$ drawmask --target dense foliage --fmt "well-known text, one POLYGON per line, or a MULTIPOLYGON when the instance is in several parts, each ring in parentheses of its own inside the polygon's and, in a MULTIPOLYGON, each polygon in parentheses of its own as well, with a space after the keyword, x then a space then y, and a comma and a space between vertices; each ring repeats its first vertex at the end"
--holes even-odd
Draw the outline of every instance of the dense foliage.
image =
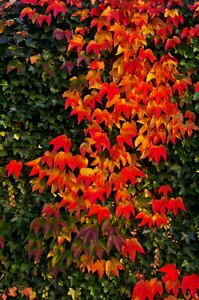
POLYGON ((0 199, 1 203, 0 236, 0 291, 3 299, 129 299, 198 299, 199 280, 198 271, 199 231, 198 212, 198 170, 199 156, 196 117, 199 110, 199 87, 198 76, 199 58, 198 25, 199 3, 179 0, 161 1, 131 1, 107 0, 103 1, 65 0, 22 0, 18 1, 0 1, 0 74, 1 78, 0 123, 0 199))

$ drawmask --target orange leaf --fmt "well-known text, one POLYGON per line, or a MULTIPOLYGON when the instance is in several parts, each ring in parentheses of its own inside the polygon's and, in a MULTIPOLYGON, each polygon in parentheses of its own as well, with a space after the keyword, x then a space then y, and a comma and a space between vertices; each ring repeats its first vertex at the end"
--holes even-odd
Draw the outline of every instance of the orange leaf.
POLYGON ((133 147, 132 138, 136 137, 137 135, 137 127, 135 122, 133 121, 130 122, 132 123, 128 122, 124 122, 120 130, 120 135, 117 136, 116 139, 118 143, 119 146, 123 146, 124 141, 127 145, 133 147))
POLYGON ((26 287, 25 289, 24 287, 23 294, 27 297, 28 297, 29 300, 33 300, 36 299, 36 294, 32 289, 31 287, 26 287))
MULTIPOLYGON (((86 95, 83 100, 83 103, 84 107, 90 106, 90 108, 94 110, 96 106, 96 103, 100 103, 101 105, 101 98, 99 94, 95 91, 91 91, 91 95, 86 95)), ((93 116, 92 117, 93 119, 93 116)))
POLYGON ((96 108, 93 113, 92 115, 92 119, 96 119, 97 123, 102 124, 100 123, 105 122, 105 125, 110 128, 112 127, 112 117, 108 111, 106 109, 102 110, 98 108, 96 108))
POLYGON ((130 200, 131 199, 131 195, 128 191, 127 188, 123 187, 125 188, 119 189, 117 190, 116 193, 115 201, 118 202, 120 200, 122 200, 123 204, 126 200, 130 200))
POLYGON ((77 49, 77 53, 80 54, 81 51, 85 43, 85 42, 82 35, 78 34, 74 34, 76 35, 73 35, 71 41, 70 39, 67 51, 70 51, 75 48, 77 49))
POLYGON ((41 58, 41 54, 36 54, 38 55, 31 56, 30 59, 31 64, 35 64, 37 60, 41 58))
POLYGON ((101 70, 105 68, 105 65, 103 61, 95 60, 93 61, 92 62, 89 66, 90 69, 97 69, 101 70))
POLYGON ((179 290, 181 287, 181 285, 179 281, 178 280, 176 281, 172 281, 170 280, 166 282, 165 287, 167 292, 170 293, 172 291, 175 297, 177 297, 179 292, 179 290))
POLYGON ((12 287, 8 288, 8 293, 9 291, 8 295, 12 297, 16 297, 17 295, 17 287, 13 286, 15 287, 12 287))
POLYGON ((117 260, 113 258, 110 259, 112 260, 108 260, 106 261, 105 270, 108 277, 109 277, 112 272, 115 276, 119 276, 119 274, 118 270, 124 270, 124 268, 122 264, 117 260))
POLYGON ((156 213, 153 217, 154 222, 155 222, 157 227, 160 227, 162 225, 167 226, 168 224, 167 219, 165 215, 161 215, 158 213, 156 213))
POLYGON ((170 295, 166 298, 163 299, 166 300, 177 300, 179 299, 174 296, 170 295))
POLYGON ((64 171, 67 164, 70 158, 71 160, 72 158, 72 154, 70 153, 66 153, 62 151, 61 151, 57 153, 54 158, 54 166, 55 168, 59 167, 61 171, 64 171))
POLYGON ((98 260, 93 264, 92 269, 92 273, 96 272, 97 271, 99 276, 102 277, 104 274, 106 261, 104 260, 98 260))
POLYGON ((27 14, 29 18, 33 18, 32 17, 35 13, 36 12, 35 9, 33 9, 29 7, 25 7, 24 10, 23 8, 20 14, 21 19, 22 18, 26 16, 27 14))

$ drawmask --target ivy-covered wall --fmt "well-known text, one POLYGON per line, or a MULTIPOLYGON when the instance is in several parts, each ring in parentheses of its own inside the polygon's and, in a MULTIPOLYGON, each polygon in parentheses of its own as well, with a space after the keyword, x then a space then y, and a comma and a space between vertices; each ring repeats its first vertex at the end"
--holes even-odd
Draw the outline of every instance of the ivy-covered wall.
MULTIPOLYGON (((97 30, 107 30, 100 22, 90 29, 92 19, 97 20, 107 6, 117 10, 118 1, 50 1, 51 6, 45 18, 46 2, 38 1, 0 1, 0 207, 0 293, 3 299, 79 299, 127 299, 132 297, 132 291, 136 283, 144 278, 149 280, 158 273, 158 268, 166 264, 171 260, 183 274, 198 273, 199 234, 198 197, 199 163, 198 132, 195 127, 192 134, 192 123, 183 137, 167 144, 167 160, 161 159, 158 164, 138 155, 139 161, 148 174, 144 182, 138 183, 135 188, 130 184, 129 189, 132 196, 136 195, 143 207, 150 199, 148 192, 168 184, 173 187, 172 197, 182 197, 187 211, 180 211, 176 219, 169 215, 169 228, 163 231, 154 227, 139 227, 136 219, 138 229, 135 233, 145 250, 145 255, 137 254, 138 260, 134 263, 128 256, 122 259, 125 269, 119 272, 119 276, 99 277, 96 272, 81 272, 74 263, 54 276, 49 270, 47 254, 54 248, 54 236, 44 239, 44 233, 40 231, 36 235, 33 221, 40 218, 43 207, 48 203, 56 204, 60 196, 46 188, 42 194, 38 191, 32 192, 30 170, 26 163, 39 157, 51 149, 50 141, 60 135, 65 135, 72 140, 72 152, 77 154, 84 137, 88 121, 85 117, 80 123, 76 115, 71 115, 72 107, 65 109, 65 100, 62 96, 67 89, 78 90, 85 97, 85 92, 89 87, 87 76, 89 65, 93 59, 92 54, 84 55, 78 51, 78 45, 82 43, 74 40, 75 46, 71 42, 73 35, 85 35, 86 45, 95 38, 97 30), (5 168, 11 160, 21 161, 24 165, 20 177, 8 176, 5 168), (30 242, 44 250, 37 262, 30 255, 30 242), (36 8, 37 16, 30 10, 23 11, 27 7, 36 8), (52 14, 52 21, 48 16, 52 14)), ((149 33, 146 48, 150 48, 159 60, 165 53, 178 59, 177 67, 180 73, 192 78, 190 82, 179 85, 171 97, 171 103, 177 102, 180 110, 184 113, 188 110, 196 114, 196 126, 199 109, 199 86, 198 82, 199 52, 198 4, 193 1, 154 1, 154 9, 159 5, 170 12, 171 22, 165 12, 160 11, 160 18, 165 22, 172 23, 173 33, 165 33, 165 43, 161 40, 155 46, 152 33, 149 33), (180 39, 180 45, 170 43, 170 49, 165 50, 165 45, 174 35, 180 39), (184 22, 179 18, 173 19, 183 15, 184 22)), ((110 73, 114 75, 112 69, 117 58, 116 54, 117 48, 101 50, 101 59, 107 66, 101 73, 102 82, 111 82, 110 73)), ((146 16, 147 1, 137 1, 141 20, 136 26, 140 26, 146 16)), ((119 133, 117 127, 111 133, 114 140, 119 133)), ((112 16, 111 25, 117 24, 117 17, 112 16)), ((172 299, 164 293, 159 299, 172 299)), ((124 18, 125 27, 130 28, 128 21, 124 18)), ((66 213, 62 211, 62 218, 65 219, 66 213)), ((153 20, 153 12, 148 19, 153 20)), ((164 36, 163 28, 159 34, 164 36)), ((128 227, 128 232, 133 228, 128 227)), ((135 150, 129 150, 132 154, 135 150)), ((189 290, 187 296, 191 295, 189 290)))

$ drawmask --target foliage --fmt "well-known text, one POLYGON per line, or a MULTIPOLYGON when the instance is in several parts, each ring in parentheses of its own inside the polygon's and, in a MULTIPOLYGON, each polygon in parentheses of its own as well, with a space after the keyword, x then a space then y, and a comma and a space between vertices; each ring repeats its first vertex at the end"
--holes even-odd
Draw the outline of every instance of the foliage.
POLYGON ((189 297, 198 298, 199 278, 197 274, 198 258, 198 236, 197 196, 198 160, 196 115, 199 87, 197 70, 199 57, 198 36, 198 2, 188 4, 180 0, 170 1, 120 1, 115 0, 97 1, 68 1, 22 0, 13 2, 1 1, 1 75, 1 143, 0 148, 2 193, 0 248, 2 299, 7 297, 56 299, 110 299, 126 298, 139 299, 179 299, 189 297), (29 190, 29 175, 33 193, 29 190))

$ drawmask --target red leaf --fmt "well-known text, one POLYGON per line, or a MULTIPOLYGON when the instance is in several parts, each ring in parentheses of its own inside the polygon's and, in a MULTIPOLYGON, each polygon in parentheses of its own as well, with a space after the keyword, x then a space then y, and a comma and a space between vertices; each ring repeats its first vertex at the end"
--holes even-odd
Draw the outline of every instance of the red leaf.
POLYGON ((100 91, 100 95, 102 99, 104 95, 107 94, 108 99, 111 101, 115 96, 115 95, 119 93, 119 88, 116 84, 112 82, 109 85, 106 81, 101 88, 100 91))
POLYGON ((85 107, 82 105, 80 105, 78 106, 72 110, 71 114, 70 114, 71 116, 76 115, 78 116, 78 124, 82 123, 81 122, 84 118, 85 117, 90 123, 91 119, 91 111, 90 107, 83 108, 85 107))
POLYGON ((153 216, 153 220, 155 221, 157 227, 160 227, 162 225, 167 226, 168 224, 167 219, 165 215, 161 215, 158 213, 157 213, 153 216))
POLYGON ((54 146, 53 151, 53 152, 57 152, 56 151, 63 147, 65 152, 68 153, 70 150, 72 144, 71 143, 71 139, 69 138, 65 135, 61 135, 57 137, 50 141, 49 144, 54 146))
POLYGON ((44 153, 42 159, 42 164, 46 163, 47 164, 49 168, 51 168, 53 164, 53 160, 54 156, 51 152, 47 151, 45 152, 44 153))
POLYGON ((136 219, 142 219, 142 221, 139 225, 139 226, 143 226, 147 224, 147 222, 150 229, 152 227, 154 222, 153 219, 152 215, 145 212, 146 211, 141 211, 136 217, 136 219))
POLYGON ((60 68, 62 71, 65 67, 71 74, 71 70, 72 71, 74 67, 74 63, 69 61, 65 61, 61 66, 60 68))
POLYGON ((20 171, 21 172, 23 166, 21 162, 20 161, 12 160, 7 164, 6 168, 5 168, 8 173, 8 177, 9 176, 12 174, 14 174, 17 179, 20 175, 20 171))
POLYGON ((160 268, 159 271, 165 273, 164 277, 163 278, 163 282, 172 281, 176 281, 178 280, 179 272, 176 268, 177 267, 173 264, 169 264, 167 265, 166 265, 160 268))
POLYGON ((106 192, 105 188, 104 188, 97 186, 89 186, 86 190, 83 196, 83 199, 89 199, 89 202, 90 200, 91 204, 94 204, 95 203, 97 199, 101 200, 101 202, 104 202, 104 198, 103 194, 106 192))
POLYGON ((173 211, 176 217, 177 213, 178 215, 178 210, 180 209, 184 211, 186 211, 186 209, 184 205, 183 201, 181 197, 177 197, 176 199, 172 198, 169 200, 167 205, 168 211, 173 211))
POLYGON ((198 82, 194 84, 195 93, 196 92, 198 92, 199 94, 199 80, 198 82))
POLYGON ((163 291, 162 283, 156 278, 154 278, 149 281, 141 280, 135 285, 132 296, 132 300, 144 300, 148 299, 149 300, 153 300, 155 295, 159 293, 160 297, 162 295, 163 291))
POLYGON ((0 236, 0 249, 4 249, 5 243, 4 244, 5 240, 4 237, 0 236))
POLYGON ((83 157, 80 155, 76 155, 74 156, 68 157, 67 164, 73 172, 76 168, 82 169, 80 168, 86 168, 88 163, 88 159, 83 157))
POLYGON ((180 40, 177 36, 173 36, 173 38, 172 39, 168 39, 165 45, 165 51, 168 51, 169 48, 175 48, 176 44, 180 44, 180 40))
POLYGON ((132 164, 132 165, 128 167, 124 167, 121 172, 126 181, 129 180, 130 180, 131 184, 134 185, 136 181, 136 177, 144 177, 144 173, 132 164))
POLYGON ((142 48, 140 48, 139 53, 139 60, 142 61, 146 59, 147 58, 153 63, 156 59, 151 49, 142 50, 144 49, 142 48))
POLYGON ((106 149, 108 149, 110 152, 110 142, 108 137, 106 133, 98 132, 96 132, 92 138, 95 142, 95 145, 98 152, 100 152, 106 149))
POLYGON ((57 218, 60 216, 59 207, 59 205, 57 204, 54 205, 50 203, 46 203, 43 208, 42 211, 42 213, 40 214, 47 216, 45 217, 49 217, 53 215, 54 216, 57 218))
POLYGON ((77 53, 80 54, 81 51, 85 43, 85 42, 82 35, 78 34, 74 34, 76 35, 73 35, 71 41, 70 39, 67 51, 70 51, 75 48, 77 49, 77 53))
POLYGON ((149 159, 153 158, 155 159, 155 163, 158 164, 159 164, 159 163, 161 156, 163 157, 166 162, 167 157, 167 153, 165 147, 162 145, 159 146, 152 146, 149 151, 148 155, 149 159))
POLYGON ((185 292, 189 289, 192 296, 193 298, 196 294, 196 290, 199 289, 199 276, 197 274, 193 273, 193 274, 185 276, 182 280, 182 291, 184 295, 185 293, 185 292))
POLYGON ((59 1, 55 0, 56 1, 51 1, 46 10, 46 14, 47 13, 51 11, 53 11, 53 14, 55 18, 59 13, 67 14, 66 13, 66 5, 63 1, 59 1))
POLYGON ((46 21, 49 26, 50 26, 52 19, 51 13, 50 15, 49 13, 46 17, 46 21))
POLYGON ((37 22, 39 25, 41 27, 44 21, 45 19, 46 21, 46 15, 40 14, 37 19, 37 22))
POLYGON ((160 186, 158 192, 158 194, 161 194, 162 193, 166 198, 169 191, 170 192, 172 193, 172 187, 171 189, 170 185, 163 185, 165 186, 160 186))
POLYGON ((152 202, 152 206, 153 212, 155 215, 158 211, 159 212, 164 215, 165 215, 168 202, 168 199, 166 197, 162 197, 160 200, 156 199, 153 199, 152 202))
POLYGON ((117 205, 116 210, 116 217, 119 218, 121 214, 122 215, 123 214, 125 219, 128 221, 130 220, 130 215, 132 215, 130 214, 135 215, 135 211, 134 206, 130 203, 126 204, 128 205, 117 205))
POLYGON ((88 54, 92 51, 97 55, 99 54, 100 50, 100 45, 95 41, 91 40, 91 42, 90 40, 86 48, 86 53, 88 54))
POLYGON ((136 254, 136 252, 144 253, 144 250, 141 245, 137 240, 136 238, 132 238, 130 239, 126 239, 126 241, 124 245, 122 247, 122 254, 124 258, 126 255, 127 252, 129 256, 132 261, 135 262, 136 254))
POLYGON ((98 221, 99 225, 105 217, 109 220, 110 220, 110 213, 109 208, 105 206, 103 207, 100 205, 94 205, 90 210, 88 214, 88 216, 91 216, 97 214, 98 221))

